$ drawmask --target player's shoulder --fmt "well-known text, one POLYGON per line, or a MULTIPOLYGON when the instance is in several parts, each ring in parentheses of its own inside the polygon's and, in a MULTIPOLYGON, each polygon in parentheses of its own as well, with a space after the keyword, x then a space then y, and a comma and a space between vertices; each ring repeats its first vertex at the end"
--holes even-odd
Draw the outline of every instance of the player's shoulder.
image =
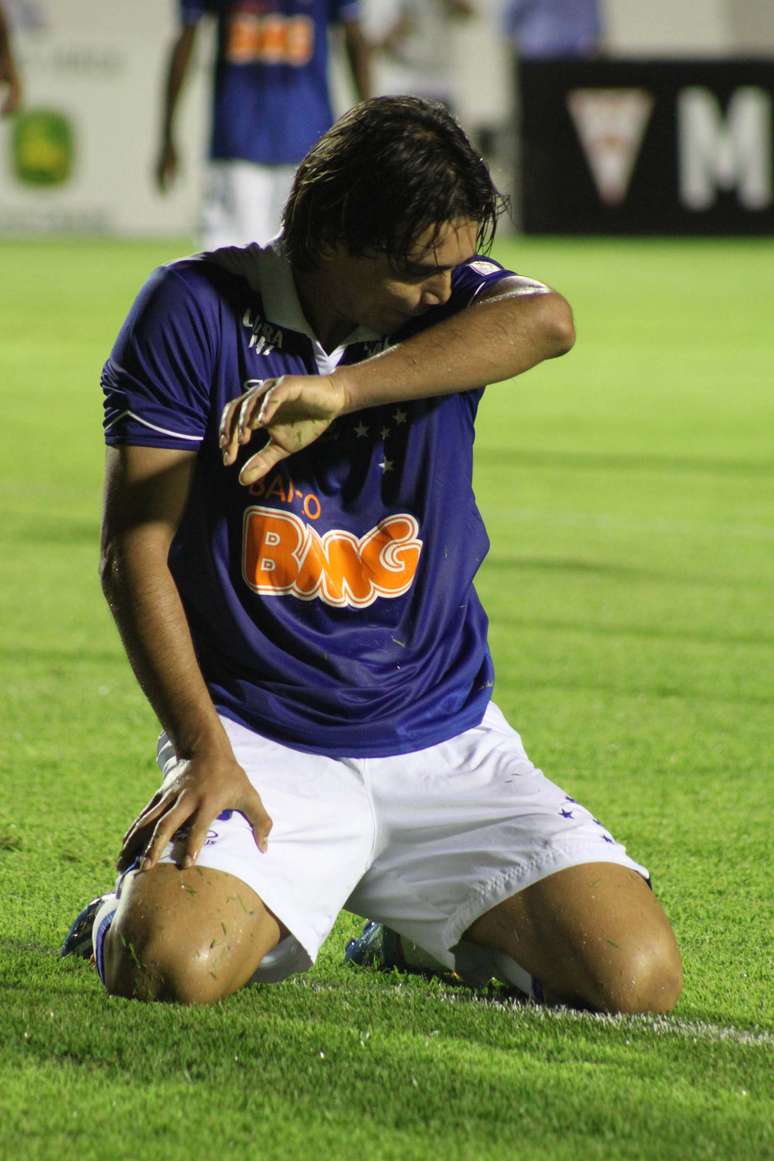
POLYGON ((203 345, 215 351, 227 320, 243 309, 244 295, 238 276, 206 260, 207 255, 194 255, 173 260, 156 267, 141 286, 121 328, 115 348, 123 350, 126 344, 138 343, 156 348, 177 344, 182 347, 203 345))
POLYGON ((218 17, 224 13, 225 7, 221 0, 178 0, 179 18, 182 25, 194 25, 203 17, 218 17))
POLYGON ((167 283, 170 287, 177 286, 181 292, 186 291, 192 294, 207 297, 220 295, 230 286, 238 284, 245 278, 238 268, 232 269, 226 264, 218 261, 218 255, 225 251, 209 251, 195 254, 173 260, 158 268, 154 275, 161 281, 167 283))
POLYGON ((362 19, 363 13, 363 5, 362 0, 328 0, 327 9, 327 19, 337 22, 343 23, 356 22, 362 19))
POLYGON ((245 271, 217 260, 224 250, 200 253, 175 259, 159 266, 151 272, 140 292, 134 308, 141 310, 149 309, 165 315, 189 315, 200 316, 210 321, 224 309, 236 308, 243 300, 248 281, 245 271))

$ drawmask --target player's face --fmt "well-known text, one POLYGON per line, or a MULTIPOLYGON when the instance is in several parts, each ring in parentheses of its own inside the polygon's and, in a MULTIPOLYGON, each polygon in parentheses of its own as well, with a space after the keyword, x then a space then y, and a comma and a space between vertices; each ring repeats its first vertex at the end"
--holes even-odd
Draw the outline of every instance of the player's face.
POLYGON ((406 258, 396 262, 383 255, 361 256, 340 255, 337 259, 337 274, 338 300, 335 305, 337 313, 355 325, 365 326, 379 334, 392 334, 411 319, 448 300, 450 296, 452 271, 475 253, 477 226, 475 222, 465 219, 444 223, 433 242, 436 231, 432 226, 422 233, 406 258))

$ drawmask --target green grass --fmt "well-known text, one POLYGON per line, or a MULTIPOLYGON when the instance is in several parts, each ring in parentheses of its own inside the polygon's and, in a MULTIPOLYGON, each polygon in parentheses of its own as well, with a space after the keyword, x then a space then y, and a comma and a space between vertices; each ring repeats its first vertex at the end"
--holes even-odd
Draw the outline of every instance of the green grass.
POLYGON ((188 250, 186 242, 128 243, 75 240, 4 244, 0 250, 2 424, 0 428, 0 657, 3 673, 0 737, 0 1154, 28 1158, 182 1158, 209 1150, 222 1158, 445 1159, 449 1161, 771 1157, 771 901, 768 870, 773 655, 771 305, 774 300, 774 246, 771 242, 521 241, 501 245, 502 259, 563 289, 575 306, 580 341, 571 356, 488 392, 479 425, 477 491, 494 545, 478 586, 491 614, 499 702, 546 773, 594 809, 650 868, 683 947, 687 985, 672 1019, 606 1019, 529 1008, 441 983, 345 971, 340 965, 341 943, 357 924, 344 916, 311 973, 274 988, 251 989, 205 1011, 108 1000, 87 965, 56 959, 63 930, 84 900, 110 883, 118 836, 155 784, 153 718, 131 677, 99 592, 95 567, 102 462, 98 370, 137 287, 150 266, 188 250))

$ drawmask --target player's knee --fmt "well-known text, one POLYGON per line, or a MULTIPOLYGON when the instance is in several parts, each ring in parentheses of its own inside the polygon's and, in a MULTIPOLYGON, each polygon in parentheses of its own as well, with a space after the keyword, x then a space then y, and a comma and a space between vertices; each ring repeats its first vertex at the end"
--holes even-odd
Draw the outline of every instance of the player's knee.
POLYGON ((671 935, 642 946, 630 952, 622 964, 619 960, 613 965, 614 969, 601 983, 597 1006, 608 1012, 621 1014, 670 1013, 675 1006, 682 990, 682 967, 680 954, 676 944, 671 935))
POLYGON ((191 931, 177 931, 173 923, 166 924, 127 909, 116 917, 106 937, 104 951, 104 983, 110 994, 147 1001, 165 1001, 191 1005, 211 1003, 232 992, 226 966, 213 957, 212 948, 199 946, 191 931))

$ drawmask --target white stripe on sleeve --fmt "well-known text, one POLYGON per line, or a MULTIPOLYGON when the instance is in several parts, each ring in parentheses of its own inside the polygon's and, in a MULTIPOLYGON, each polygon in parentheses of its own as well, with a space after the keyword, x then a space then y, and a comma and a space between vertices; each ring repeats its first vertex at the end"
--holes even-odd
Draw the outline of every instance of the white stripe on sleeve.
POLYGON ((125 410, 103 428, 106 432, 116 423, 128 416, 144 426, 165 435, 185 440, 197 442, 201 442, 204 437, 187 434, 170 430, 151 423, 129 410, 125 410))

